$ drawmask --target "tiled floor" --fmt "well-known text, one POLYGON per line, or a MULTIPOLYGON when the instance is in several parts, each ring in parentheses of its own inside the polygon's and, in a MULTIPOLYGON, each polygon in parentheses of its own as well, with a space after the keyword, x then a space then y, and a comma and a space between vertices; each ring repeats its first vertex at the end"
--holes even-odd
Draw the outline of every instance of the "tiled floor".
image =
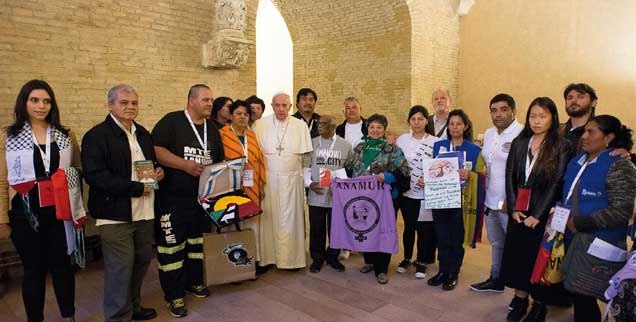
MULTIPOLYGON (((362 274, 357 271, 362 265, 362 256, 355 254, 343 263, 348 267, 345 272, 339 273, 325 266, 320 273, 313 274, 306 270, 295 272, 272 270, 255 281, 250 281, 237 285, 227 285, 211 287, 212 294, 208 299, 201 300, 190 297, 185 298, 190 314, 184 319, 172 319, 163 302, 155 262, 147 275, 143 290, 143 306, 157 308, 159 315, 154 321, 170 321, 277 322, 281 321, 368 322, 431 322, 435 321, 454 322, 474 321, 479 322, 505 321, 507 306, 513 293, 509 290, 502 294, 479 294, 469 290, 469 284, 480 281, 489 273, 490 249, 489 244, 482 244, 476 249, 467 249, 459 285, 454 291, 448 292, 426 285, 426 280, 415 280, 413 271, 408 274, 395 273, 396 264, 402 259, 401 255, 393 256, 390 272, 390 282, 386 285, 377 284, 372 273, 362 274)), ((100 264, 93 264, 76 275, 76 321, 102 321, 103 277, 100 264)), ((26 321, 20 293, 20 281, 11 281, 9 293, 0 300, 0 322, 26 321)), ((49 282, 45 312, 48 321, 60 321, 53 290, 49 282)), ((549 308, 548 321, 572 321, 571 310, 549 308)), ((433 276, 437 270, 437 265, 430 265, 426 275, 433 276)))

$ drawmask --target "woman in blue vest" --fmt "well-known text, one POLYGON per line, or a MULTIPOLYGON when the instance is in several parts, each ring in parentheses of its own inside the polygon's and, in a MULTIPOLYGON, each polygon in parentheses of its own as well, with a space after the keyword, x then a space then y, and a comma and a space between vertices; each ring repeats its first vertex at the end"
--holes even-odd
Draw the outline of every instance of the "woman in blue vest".
MULTIPOLYGON (((636 193, 636 170, 630 161, 610 154, 614 149, 632 150, 632 131, 626 127, 615 117, 608 115, 601 115, 590 118, 580 142, 583 152, 569 162, 565 176, 562 202, 570 211, 565 238, 567 245, 576 232, 586 233, 625 250, 627 249, 626 241, 628 230, 628 224, 633 212, 636 193)), ((595 297, 573 293, 574 321, 601 321, 601 313, 595 297)))
POLYGON ((476 224, 476 216, 483 208, 483 196, 480 203, 478 196, 479 187, 483 187, 483 176, 485 172, 485 164, 480 154, 481 148, 472 142, 472 123, 462 109, 455 109, 449 113, 447 128, 447 135, 448 139, 436 142, 434 146, 434 156, 437 157, 441 153, 456 151, 464 152, 465 160, 463 169, 458 170, 461 179, 467 183, 462 190, 462 208, 442 209, 433 209, 433 221, 438 244, 439 272, 426 282, 433 287, 441 285, 444 290, 452 290, 457 286, 459 272, 463 261, 464 253, 464 241, 472 242, 476 224), (464 215, 470 214, 473 224, 468 226, 470 231, 465 229, 464 215), (465 238, 467 230, 470 237, 465 238))

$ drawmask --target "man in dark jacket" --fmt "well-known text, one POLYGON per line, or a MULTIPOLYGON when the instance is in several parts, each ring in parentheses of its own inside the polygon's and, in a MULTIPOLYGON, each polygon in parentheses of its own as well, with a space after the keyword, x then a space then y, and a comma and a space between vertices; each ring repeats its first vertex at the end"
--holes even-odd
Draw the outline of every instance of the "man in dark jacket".
MULTIPOLYGON (((92 128, 83 138, 81 153, 82 165, 86 181, 90 187, 88 204, 90 215, 97 219, 96 224, 101 235, 105 274, 104 291, 104 321, 115 321, 148 320, 157 316, 155 309, 141 307, 140 289, 153 254, 155 197, 152 185, 141 183, 140 173, 134 168, 141 163, 152 169, 156 160, 150 133, 134 121, 138 113, 138 97, 135 89, 128 85, 121 84, 110 89, 108 93, 108 105, 110 112, 105 121, 92 128)), ((149 173, 146 179, 160 181, 165 175, 160 167, 155 167, 153 173, 149 173)))
POLYGON ((361 106, 357 98, 353 97, 348 97, 344 102, 343 113, 345 117, 345 121, 336 127, 336 134, 349 142, 353 148, 362 141, 362 137, 368 134, 366 118, 365 120, 361 115, 361 106))

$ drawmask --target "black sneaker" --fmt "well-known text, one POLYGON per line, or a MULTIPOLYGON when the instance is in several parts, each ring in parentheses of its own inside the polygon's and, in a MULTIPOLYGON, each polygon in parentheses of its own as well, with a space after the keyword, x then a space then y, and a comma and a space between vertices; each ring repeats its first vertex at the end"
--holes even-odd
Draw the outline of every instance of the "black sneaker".
POLYGON ((449 274, 447 278, 444 282, 442 286, 442 289, 446 291, 448 291, 452 290, 457 286, 458 282, 458 275, 456 274, 449 274))
POLYGON ((322 266, 322 262, 317 261, 313 261, 309 268, 310 272, 312 273, 316 273, 320 272, 322 266))
POLYGON ((418 279, 422 279, 426 277, 426 268, 425 264, 418 262, 416 262, 412 265, 414 265, 416 269, 415 278, 418 279))
POLYGON ((409 267, 411 264, 410 260, 406 259, 404 259, 404 260, 400 262, 396 270, 397 270, 398 273, 405 273, 407 272, 409 267))
POLYGON ((171 315, 176 318, 181 318, 187 316, 187 310, 185 307, 184 299, 183 298, 179 298, 168 302, 167 303, 168 308, 171 315))
POLYGON ((372 264, 365 264, 360 270, 361 273, 365 273, 365 274, 370 272, 374 270, 374 265, 372 264))
POLYGON ((199 298, 207 298, 210 294, 208 289, 206 286, 202 285, 197 285, 195 286, 191 286, 187 288, 186 289, 187 292, 191 293, 194 297, 199 298))
POLYGON ((544 322, 547 314, 547 310, 546 305, 545 303, 538 303, 535 301, 532 306, 531 310, 523 320, 523 322, 544 322))
POLYGON ((333 260, 329 260, 327 261, 327 265, 331 267, 335 270, 339 272, 341 272, 345 271, 345 266, 337 259, 333 260))
POLYGON ((433 286, 437 286, 441 285, 445 282, 448 277, 448 274, 440 272, 434 276, 427 281, 428 285, 433 286))
POLYGON ((473 284, 470 286, 471 290, 478 292, 503 292, 504 290, 504 286, 502 282, 498 279, 489 278, 489 279, 483 282, 479 283, 473 284))
POLYGON ((526 315, 529 303, 528 298, 520 298, 515 296, 509 306, 510 311, 506 318, 508 322, 519 322, 526 315))

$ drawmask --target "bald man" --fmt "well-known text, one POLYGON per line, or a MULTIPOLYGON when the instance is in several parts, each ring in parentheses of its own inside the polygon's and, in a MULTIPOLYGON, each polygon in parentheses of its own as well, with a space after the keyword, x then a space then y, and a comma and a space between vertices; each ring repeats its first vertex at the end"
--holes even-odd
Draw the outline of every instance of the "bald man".
POLYGON ((310 163, 312 148, 311 136, 307 125, 302 121, 290 116, 289 112, 292 106, 290 96, 285 93, 278 93, 273 96, 272 103, 274 114, 255 121, 253 129, 261 145, 261 149, 266 159, 267 183, 265 187, 265 197, 261 205, 263 212, 260 221, 260 249, 261 257, 260 266, 265 266, 273 264, 280 269, 298 269, 306 266, 306 259, 304 243, 305 238, 303 166, 307 167, 310 163))

